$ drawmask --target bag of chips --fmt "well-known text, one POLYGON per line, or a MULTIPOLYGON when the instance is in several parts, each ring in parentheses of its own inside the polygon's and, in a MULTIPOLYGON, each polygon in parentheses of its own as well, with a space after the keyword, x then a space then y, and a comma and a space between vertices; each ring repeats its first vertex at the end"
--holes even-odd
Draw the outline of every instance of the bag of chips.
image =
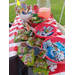
POLYGON ((35 37, 29 37, 28 40, 29 45, 34 46, 35 40, 36 42, 35 37))
POLYGON ((47 70, 39 68, 34 67, 33 69, 34 75, 49 75, 49 70, 47 70))
POLYGON ((28 52, 28 51, 27 47, 18 46, 18 49, 17 54, 23 54, 28 52))
POLYGON ((34 54, 34 50, 32 49, 27 51, 29 52, 28 53, 35 55, 34 54))
POLYGON ((14 42, 26 41, 28 40, 28 39, 27 35, 21 34, 14 36, 14 42))
POLYGON ((41 45, 43 41, 42 39, 38 38, 36 38, 35 45, 36 46, 42 47, 41 46, 41 45))
POLYGON ((18 30, 18 34, 25 34, 26 31, 23 29, 22 30, 18 30))
POLYGON ((34 61, 35 57, 33 54, 27 53, 28 54, 24 54, 22 58, 22 62, 23 61, 25 65, 29 66, 33 66, 34 65, 34 61))
POLYGON ((37 57, 34 65, 35 67, 39 67, 43 69, 47 69, 47 63, 43 60, 38 58, 37 57))

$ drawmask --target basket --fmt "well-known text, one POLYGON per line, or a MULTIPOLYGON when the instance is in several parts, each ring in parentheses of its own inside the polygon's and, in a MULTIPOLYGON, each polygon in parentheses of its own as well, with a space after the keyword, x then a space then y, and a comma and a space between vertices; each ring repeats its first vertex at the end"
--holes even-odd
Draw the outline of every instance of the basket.
MULTIPOLYGON (((43 41, 44 42, 50 39, 51 39, 51 42, 55 42, 60 41, 61 43, 65 43, 65 38, 55 37, 50 37, 52 38, 48 38, 43 41)), ((49 61, 60 64, 65 64, 65 60, 64 62, 53 61, 55 60, 50 59, 49 57, 45 55, 45 59, 46 57, 49 61)), ((41 45, 41 49, 43 49, 43 42, 41 45)))
POLYGON ((35 32, 34 30, 35 35, 39 38, 45 39, 51 37, 56 35, 54 34, 58 33, 55 31, 57 31, 56 27, 51 24, 48 24, 42 23, 40 24, 35 27, 35 32), (52 26, 53 28, 52 32, 54 32, 52 35, 48 36, 42 36, 37 34, 38 29, 39 31, 43 31, 43 28, 44 26, 49 27, 47 26, 52 26))
POLYGON ((43 21, 46 19, 42 17, 39 18, 43 18, 42 19, 43 22, 39 23, 32 23, 29 19, 29 21, 33 28, 40 24, 41 24, 46 21, 43 21))

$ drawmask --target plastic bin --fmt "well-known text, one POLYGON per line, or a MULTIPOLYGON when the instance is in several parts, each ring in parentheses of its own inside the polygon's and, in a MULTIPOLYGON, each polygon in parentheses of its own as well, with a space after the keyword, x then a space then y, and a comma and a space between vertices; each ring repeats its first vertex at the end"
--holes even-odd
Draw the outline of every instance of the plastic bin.
MULTIPOLYGON (((36 27, 37 25, 42 24, 43 22, 40 23, 33 23, 31 21, 29 21, 30 23, 32 25, 32 27, 36 27)), ((41 17, 43 21, 45 18, 41 17)), ((44 22, 45 22, 45 21, 44 22)))
MULTIPOLYGON (((47 40, 51 39, 52 42, 55 42, 60 41, 61 43, 65 43, 65 38, 55 37, 51 37, 46 39, 42 42, 48 41, 47 40)), ((51 59, 49 57, 45 55, 45 56, 48 60, 53 62, 56 63, 61 64, 65 64, 65 60, 64 62, 58 62, 51 59)), ((43 48, 43 42, 41 45, 41 48, 43 48)))
POLYGON ((39 25, 35 27, 35 31, 34 32, 37 37, 40 38, 44 39, 54 36, 57 32, 56 33, 57 29, 55 28, 56 27, 51 24, 50 25, 48 24, 42 23, 40 24, 39 25), (43 31, 43 28, 44 26, 49 27, 47 26, 52 26, 53 28, 53 30, 51 31, 55 32, 51 35, 49 36, 42 36, 37 34, 38 29, 39 31, 43 31))

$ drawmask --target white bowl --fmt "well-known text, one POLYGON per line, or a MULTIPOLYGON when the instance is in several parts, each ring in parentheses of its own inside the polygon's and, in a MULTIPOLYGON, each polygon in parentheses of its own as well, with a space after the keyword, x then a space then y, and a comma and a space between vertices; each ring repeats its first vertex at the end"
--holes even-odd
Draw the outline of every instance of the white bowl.
POLYGON ((25 14, 27 15, 19 14, 19 16, 21 19, 22 20, 29 19, 31 16, 32 18, 31 14, 25 14))

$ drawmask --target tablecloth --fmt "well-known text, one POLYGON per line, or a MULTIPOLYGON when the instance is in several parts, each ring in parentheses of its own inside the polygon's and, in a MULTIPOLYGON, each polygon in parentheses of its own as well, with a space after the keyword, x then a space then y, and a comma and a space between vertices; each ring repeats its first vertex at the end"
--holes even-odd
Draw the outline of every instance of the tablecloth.
MULTIPOLYGON (((17 14, 15 19, 10 29, 9 30, 9 57, 15 56, 17 53, 17 48, 18 50, 17 43, 14 43, 14 35, 17 35, 18 34, 18 30, 23 29, 23 23, 18 14, 17 14)), ((52 62, 48 60, 47 61, 48 67, 50 70, 50 71, 49 75, 65 75, 65 64, 57 64, 52 62)), ((45 23, 47 24, 51 24, 57 28, 57 32, 55 36, 56 37, 58 37, 65 38, 65 37, 62 33, 58 27, 55 19, 51 16, 50 17, 45 23)), ((20 58, 22 58, 22 55, 19 55, 20 58)))

